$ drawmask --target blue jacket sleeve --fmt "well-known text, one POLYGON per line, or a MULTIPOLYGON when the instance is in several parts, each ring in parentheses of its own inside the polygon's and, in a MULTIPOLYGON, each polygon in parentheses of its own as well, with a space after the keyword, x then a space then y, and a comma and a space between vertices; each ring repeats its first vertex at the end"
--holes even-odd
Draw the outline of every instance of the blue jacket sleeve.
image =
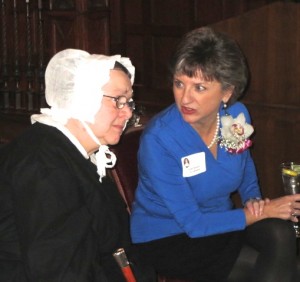
MULTIPOLYGON (((244 203, 251 198, 254 198, 261 197, 261 194, 257 179, 257 176, 255 166, 249 150, 246 150, 244 153, 246 156, 244 174, 243 180, 238 190, 242 200, 242 203, 244 203)), ((242 111, 245 116, 247 124, 251 124, 251 118, 249 113, 246 107, 241 103, 236 103, 237 106, 233 108, 233 115, 236 116, 242 111)))
POLYGON ((261 197, 261 194, 259 186, 257 180, 257 176, 255 166, 249 150, 243 153, 248 155, 246 157, 246 162, 244 171, 244 175, 243 180, 238 190, 239 193, 242 201, 242 203, 244 203, 250 199, 253 198, 261 197))

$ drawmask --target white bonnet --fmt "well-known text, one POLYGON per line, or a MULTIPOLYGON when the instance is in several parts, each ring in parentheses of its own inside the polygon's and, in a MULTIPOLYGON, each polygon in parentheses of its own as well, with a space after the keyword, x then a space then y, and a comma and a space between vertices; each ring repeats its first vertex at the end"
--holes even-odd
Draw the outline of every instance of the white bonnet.
POLYGON ((102 88, 109 80, 110 70, 114 68, 116 60, 126 67, 131 75, 131 82, 133 85, 135 69, 129 58, 122 57, 118 55, 111 56, 92 54, 82 50, 72 49, 66 49, 55 54, 48 64, 45 74, 45 94, 47 103, 51 109, 41 109, 42 113, 47 115, 58 122, 64 124, 71 117, 84 121, 93 123, 95 114, 100 108, 103 95, 102 88))

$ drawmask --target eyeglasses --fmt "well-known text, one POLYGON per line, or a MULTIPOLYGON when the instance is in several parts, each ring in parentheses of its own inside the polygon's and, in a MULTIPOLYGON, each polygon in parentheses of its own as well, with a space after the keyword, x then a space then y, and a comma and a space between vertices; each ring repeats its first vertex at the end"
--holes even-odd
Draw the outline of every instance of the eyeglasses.
POLYGON ((127 98, 125 96, 121 96, 115 97, 107 95, 103 95, 104 97, 111 98, 114 102, 115 100, 116 106, 119 109, 125 108, 124 107, 126 104, 130 109, 132 112, 135 108, 135 103, 131 97, 127 102, 127 98))

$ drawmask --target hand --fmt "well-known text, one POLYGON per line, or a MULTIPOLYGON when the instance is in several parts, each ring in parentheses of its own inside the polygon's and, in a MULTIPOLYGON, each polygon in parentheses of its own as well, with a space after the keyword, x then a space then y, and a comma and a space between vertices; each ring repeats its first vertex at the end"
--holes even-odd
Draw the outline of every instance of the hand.
POLYGON ((262 215, 263 214, 264 206, 270 202, 270 201, 267 197, 265 200, 258 198, 251 198, 253 199, 249 199, 245 204, 245 207, 249 210, 251 214, 257 217, 262 215))
POLYGON ((280 218, 288 220, 288 219, 294 222, 298 222, 298 220, 297 216, 300 216, 300 194, 296 194, 294 195, 289 195, 271 200, 265 207, 264 211, 265 211, 267 217, 273 217, 280 218))
MULTIPOLYGON (((300 216, 300 194, 293 195, 289 195, 270 200, 266 198, 264 202, 262 214, 255 216, 255 209, 253 214, 248 207, 245 207, 244 210, 246 216, 246 220, 248 225, 253 223, 259 220, 267 218, 279 218, 287 220, 290 220, 294 222, 298 222, 298 218, 296 216, 300 216)), ((257 205, 259 210, 262 205, 257 205)))

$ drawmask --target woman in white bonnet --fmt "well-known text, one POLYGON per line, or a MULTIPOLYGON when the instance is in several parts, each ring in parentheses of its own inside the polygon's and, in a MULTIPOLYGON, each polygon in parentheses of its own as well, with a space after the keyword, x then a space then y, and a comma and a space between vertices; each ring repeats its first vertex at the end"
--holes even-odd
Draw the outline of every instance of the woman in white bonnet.
POLYGON ((20 136, 4 147, 0 156, 0 281, 87 282, 107 281, 112 282, 126 281, 112 255, 118 248, 124 248, 133 265, 137 281, 152 281, 152 271, 141 264, 136 253, 131 247, 128 226, 128 215, 124 204, 115 186, 105 175, 106 168, 114 165, 116 158, 107 145, 117 143, 134 108, 132 88, 134 76, 134 68, 129 59, 118 56, 91 55, 83 50, 67 49, 56 54, 50 61, 47 67, 45 76, 46 84, 46 98, 49 108, 41 109, 41 114, 33 115, 31 119, 33 124, 20 136))

